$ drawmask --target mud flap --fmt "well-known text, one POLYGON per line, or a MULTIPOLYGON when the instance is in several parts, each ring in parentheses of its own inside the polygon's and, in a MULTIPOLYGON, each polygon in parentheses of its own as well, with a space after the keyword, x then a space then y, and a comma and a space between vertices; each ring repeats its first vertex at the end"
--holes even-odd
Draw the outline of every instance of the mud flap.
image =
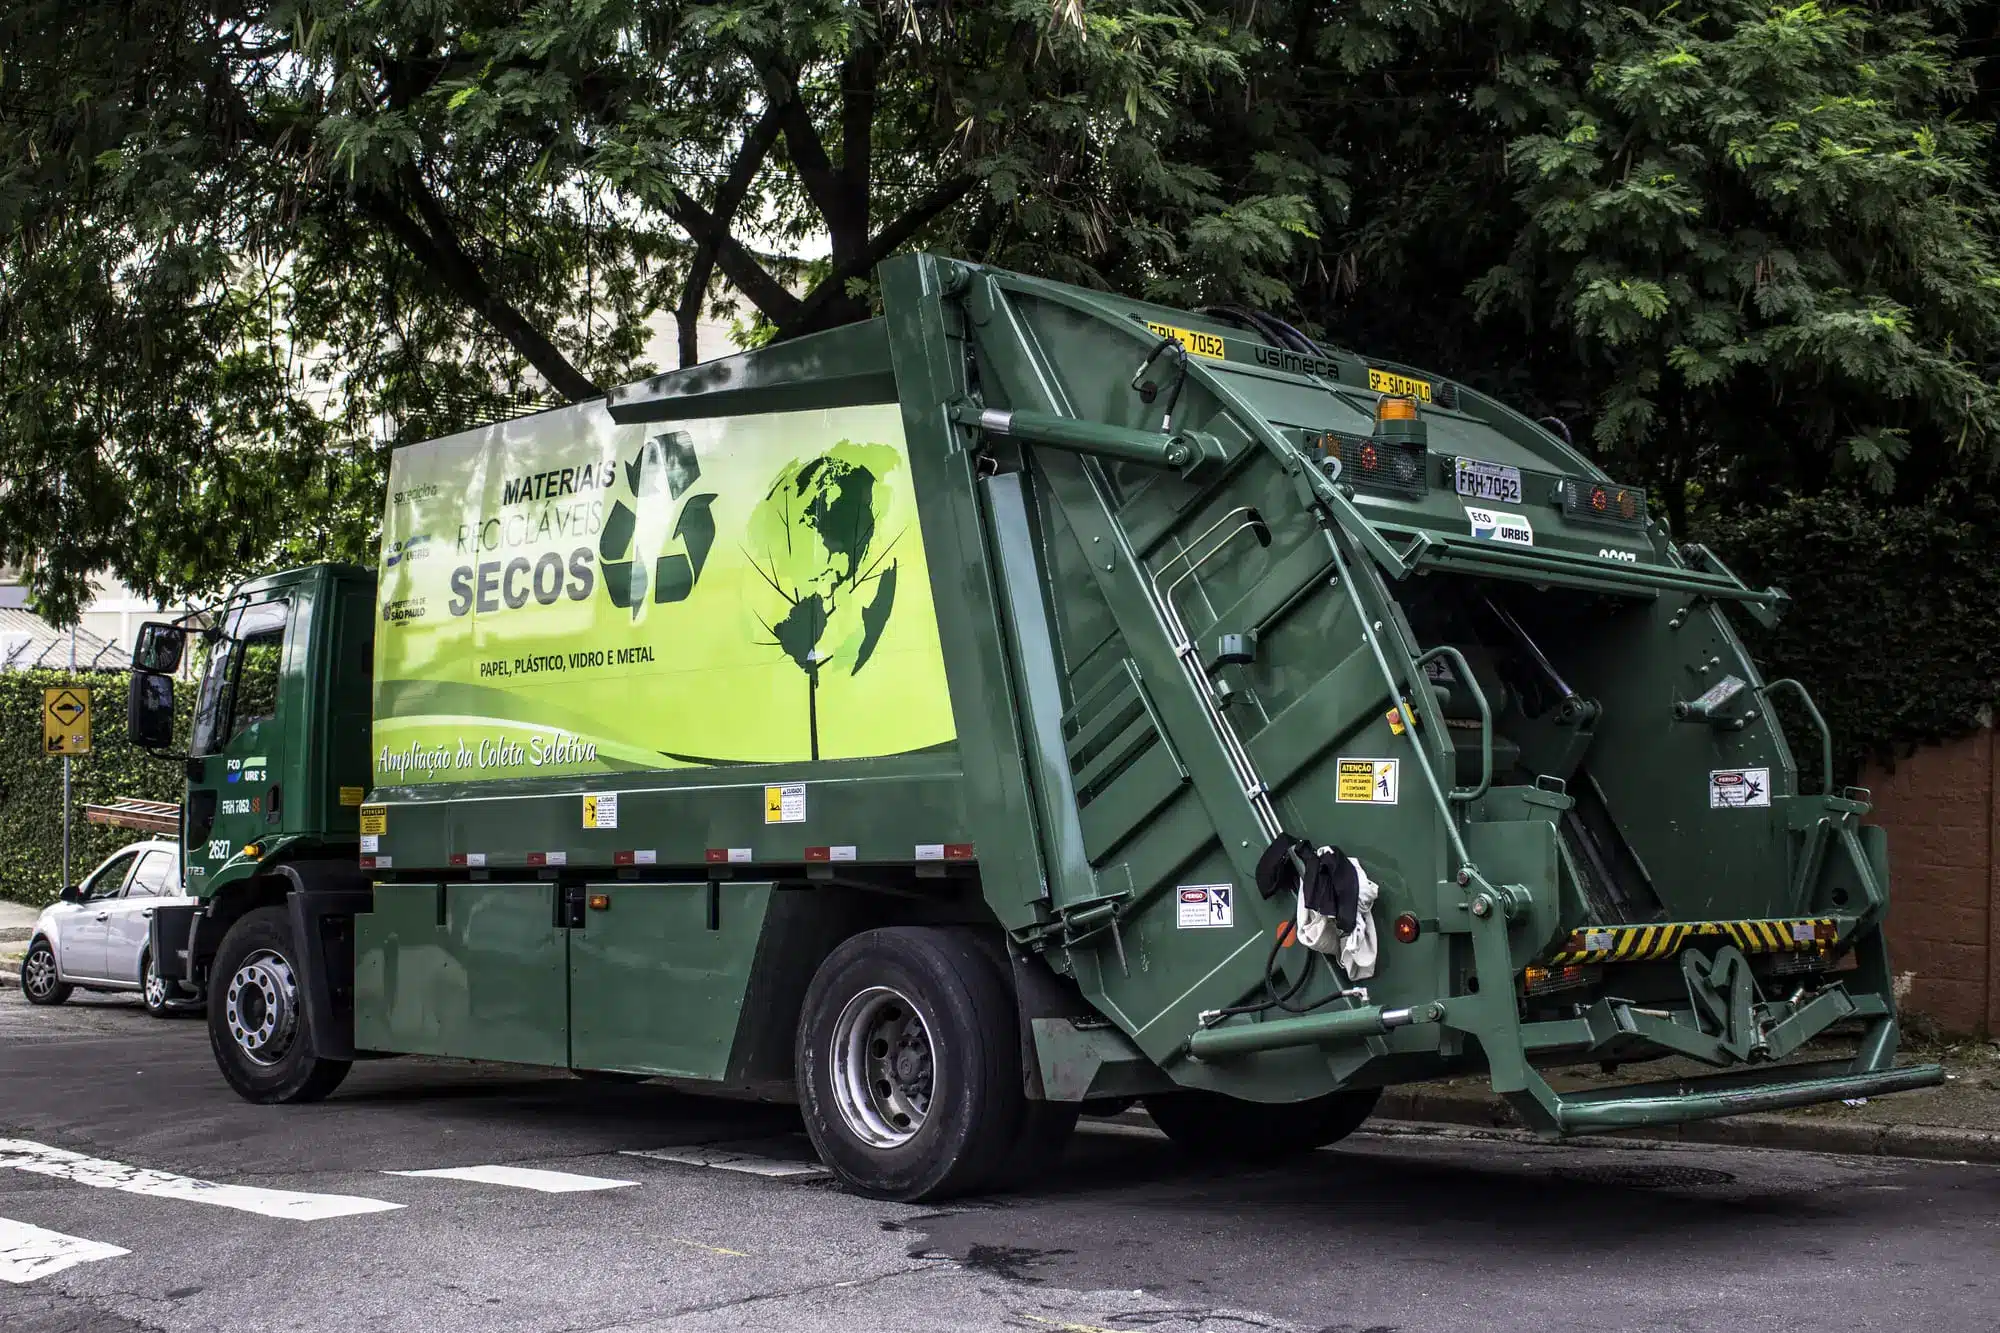
POLYGON ((353 996, 354 950, 354 916, 373 907, 373 889, 293 889, 286 897, 293 935, 301 953, 299 963, 304 972, 300 993, 314 1053, 324 1060, 351 1060, 355 1058, 353 996))
POLYGON ((162 979, 174 983, 189 983, 192 976, 192 938, 195 920, 202 909, 198 904, 165 906, 155 909, 149 928, 149 952, 162 979))

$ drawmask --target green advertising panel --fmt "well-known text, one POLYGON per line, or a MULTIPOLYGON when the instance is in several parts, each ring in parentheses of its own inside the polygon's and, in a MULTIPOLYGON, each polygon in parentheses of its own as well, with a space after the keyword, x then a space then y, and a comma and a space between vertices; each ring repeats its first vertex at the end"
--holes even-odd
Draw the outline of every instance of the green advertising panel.
POLYGON ((375 781, 381 785, 567 775, 686 766, 875 757, 948 744, 955 734, 899 408, 883 405, 622 427, 591 402, 405 448, 393 456, 384 531, 380 630, 376 638, 375 781))

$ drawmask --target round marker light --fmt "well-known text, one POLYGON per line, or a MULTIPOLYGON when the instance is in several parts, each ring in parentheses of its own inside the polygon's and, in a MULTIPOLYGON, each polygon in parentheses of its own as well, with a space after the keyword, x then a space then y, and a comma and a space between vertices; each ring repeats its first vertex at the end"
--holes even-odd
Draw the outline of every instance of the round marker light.
POLYGON ((1617 511, 1620 517, 1629 520, 1637 518, 1637 499, 1631 490, 1622 489, 1617 493, 1616 502, 1617 511))
POLYGON ((1360 466, 1364 471, 1373 472, 1379 469, 1379 458, 1376 448, 1371 444, 1365 444, 1362 448, 1360 456, 1360 466))
POLYGON ((1394 936, 1399 943, 1407 944, 1415 942, 1422 932, 1418 920, 1413 914, 1405 913, 1397 917, 1393 925, 1394 936))
POLYGON ((1589 501, 1593 510, 1601 513, 1606 511, 1609 507, 1609 498, 1603 488, 1597 487, 1592 490, 1589 501))

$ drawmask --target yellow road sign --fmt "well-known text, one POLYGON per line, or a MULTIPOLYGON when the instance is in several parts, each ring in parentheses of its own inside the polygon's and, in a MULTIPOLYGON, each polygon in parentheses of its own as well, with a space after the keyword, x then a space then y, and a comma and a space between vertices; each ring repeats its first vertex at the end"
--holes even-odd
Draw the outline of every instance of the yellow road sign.
POLYGON ((45 689, 44 712, 44 753, 51 756, 86 754, 91 750, 91 691, 87 687, 65 686, 45 689))

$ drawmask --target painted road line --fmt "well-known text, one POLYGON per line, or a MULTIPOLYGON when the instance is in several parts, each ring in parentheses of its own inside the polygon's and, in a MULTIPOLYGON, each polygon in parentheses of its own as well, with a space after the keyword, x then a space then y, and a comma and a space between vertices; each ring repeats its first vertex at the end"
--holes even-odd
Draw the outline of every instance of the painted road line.
POLYGON ((807 1179, 827 1176, 831 1173, 817 1161, 786 1159, 722 1145, 698 1145, 694 1146, 643 1150, 626 1150, 621 1154, 686 1165, 734 1171, 775 1179, 807 1179))
POLYGON ((12 1168, 94 1187, 230 1208, 269 1217, 297 1220, 318 1220, 399 1209, 404 1205, 370 1198, 213 1183, 80 1154, 29 1141, 0 1139, 0 1168, 12 1168))
POLYGON ((80 1264, 126 1255, 129 1251, 116 1246, 63 1234, 0 1217, 0 1281, 18 1284, 29 1282, 80 1264))
POLYGON ((513 1187, 553 1194, 614 1189, 635 1186, 636 1181, 595 1177, 555 1171, 499 1165, 483 1165, 469 1167, 383 1172, 394 1176, 450 1179, 513 1187))

